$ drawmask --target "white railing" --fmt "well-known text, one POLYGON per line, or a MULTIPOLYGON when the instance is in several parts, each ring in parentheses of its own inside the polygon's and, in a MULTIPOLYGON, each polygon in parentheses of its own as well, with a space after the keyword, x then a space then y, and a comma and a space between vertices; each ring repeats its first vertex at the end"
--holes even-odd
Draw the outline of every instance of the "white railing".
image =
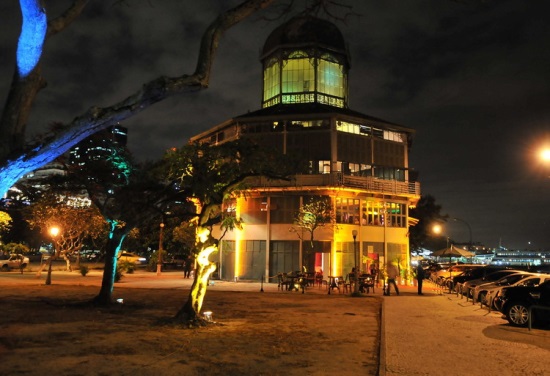
POLYGON ((397 194, 421 195, 419 182, 406 182, 391 180, 385 180, 373 177, 364 177, 344 175, 340 173, 332 174, 302 175, 293 176, 288 180, 272 180, 262 177, 249 178, 248 183, 252 186, 260 188, 275 187, 293 187, 291 188, 318 186, 331 187, 357 188, 380 193, 397 194))

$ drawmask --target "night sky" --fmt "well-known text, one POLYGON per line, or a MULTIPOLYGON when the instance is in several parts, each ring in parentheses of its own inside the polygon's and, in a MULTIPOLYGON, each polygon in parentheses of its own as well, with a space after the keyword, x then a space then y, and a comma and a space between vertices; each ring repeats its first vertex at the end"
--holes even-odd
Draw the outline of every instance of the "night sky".
MULTIPOLYGON (((550 166, 543 166, 535 153, 550 136, 550 2, 546 0, 495 0, 476 5, 440 0, 340 0, 350 4, 357 15, 348 17, 346 23, 335 21, 347 40, 351 59, 350 84, 350 109, 416 129, 409 165, 418 171, 423 194, 434 196, 443 213, 463 221, 448 221, 445 234, 459 243, 469 241, 468 223, 472 230, 472 240, 493 247, 502 246, 513 249, 550 249, 550 166)), ((92 1, 79 20, 68 29, 47 41, 43 58, 43 74, 49 85, 40 94, 29 122, 29 137, 53 121, 68 122, 92 106, 108 106, 135 92, 141 84, 160 75, 177 76, 194 72, 200 35, 219 11, 239 1, 134 0, 128 5, 113 6, 113 0, 92 1)), ((208 90, 167 100, 124 123, 129 129, 129 147, 138 160, 159 159, 167 148, 181 146, 192 136, 232 117, 260 108, 261 72, 259 53, 268 34, 287 18, 271 21, 257 15, 230 30, 222 40, 208 90)), ((0 1, 0 103, 4 103, 14 68, 15 47, 20 28, 18 1, 0 1)), ((71 1, 46 1, 51 17, 71 1)), ((260 16, 273 17, 273 9, 263 12, 260 16)))

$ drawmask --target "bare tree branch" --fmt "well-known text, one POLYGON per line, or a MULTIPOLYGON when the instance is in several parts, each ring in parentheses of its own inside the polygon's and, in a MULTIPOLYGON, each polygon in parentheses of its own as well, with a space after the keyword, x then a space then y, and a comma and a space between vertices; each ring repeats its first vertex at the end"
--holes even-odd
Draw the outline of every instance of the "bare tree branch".
MULTIPOLYGON (((195 72, 191 75, 182 75, 174 78, 160 77, 144 84, 141 89, 118 103, 104 108, 94 107, 64 126, 59 131, 45 135, 38 144, 23 146, 24 128, 30 107, 42 82, 39 65, 25 82, 16 84, 19 93, 16 100, 6 105, 12 109, 4 113, 0 126, 0 134, 12 138, 16 136, 17 140, 0 140, 0 179, 2 183, 0 191, 6 190, 25 174, 53 160, 87 137, 115 123, 132 117, 156 103, 174 95, 200 90, 208 87, 212 65, 221 38, 225 31, 254 13, 271 5, 275 0, 248 0, 222 14, 209 26, 203 35, 195 72), (25 121, 17 120, 21 128, 16 131, 6 124, 21 116, 25 117, 25 121), (20 105, 24 99, 26 107, 20 105), (13 142, 17 143, 15 148, 13 142)), ((52 25, 57 33, 70 24, 88 2, 87 0, 78 0, 52 25)))
POLYGON ((63 30, 71 24, 80 16, 85 7, 89 2, 91 0, 76 0, 62 15, 48 22, 47 38, 56 34, 63 30))

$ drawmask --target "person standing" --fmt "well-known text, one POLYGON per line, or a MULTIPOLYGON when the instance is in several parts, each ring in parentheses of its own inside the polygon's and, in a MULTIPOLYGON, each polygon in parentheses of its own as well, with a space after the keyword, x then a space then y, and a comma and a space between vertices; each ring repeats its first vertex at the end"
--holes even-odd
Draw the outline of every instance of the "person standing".
POLYGON ((423 295, 422 290, 423 279, 425 278, 425 271, 421 264, 419 263, 416 267, 415 274, 416 274, 415 278, 417 279, 418 293, 418 295, 423 295))
POLYGON ((184 278, 190 278, 190 275, 192 270, 194 266, 194 259, 190 256, 189 255, 185 262, 184 269, 184 278))
POLYGON ((398 269, 397 268, 393 263, 389 262, 388 261, 387 268, 387 278, 386 295, 390 296, 390 285, 393 285, 395 290, 396 294, 399 295, 399 290, 396 283, 396 278, 398 277, 399 273, 398 269))

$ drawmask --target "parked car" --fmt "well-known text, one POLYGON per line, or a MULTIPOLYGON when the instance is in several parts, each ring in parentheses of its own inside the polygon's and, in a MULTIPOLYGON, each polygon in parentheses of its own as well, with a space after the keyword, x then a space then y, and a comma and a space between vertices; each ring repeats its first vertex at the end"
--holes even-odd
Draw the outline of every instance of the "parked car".
MULTIPOLYGON (((488 289, 486 294, 484 303, 491 308, 500 311, 502 302, 500 298, 500 292, 508 285, 501 285, 499 284, 496 286, 488 289)), ((546 281, 550 281, 550 274, 534 274, 509 285, 510 287, 519 286, 537 286, 542 283, 546 281)))
POLYGON ((508 275, 494 282, 484 283, 477 285, 474 289, 472 297, 474 302, 484 302, 486 297, 487 291, 492 288, 499 286, 510 286, 528 277, 533 275, 533 273, 525 272, 520 272, 508 275))
POLYGON ((532 323, 542 323, 550 321, 550 317, 548 309, 550 309, 550 281, 547 281, 537 286, 519 286, 503 288, 500 294, 500 298, 502 302, 501 312, 503 313, 510 324, 514 326, 524 327, 528 325, 530 307, 544 307, 532 309, 532 323))
POLYGON ((9 258, 4 260, 1 260, 1 269, 4 271, 8 271, 14 268, 18 269, 22 269, 26 268, 29 263, 29 258, 21 254, 11 254, 9 258))
POLYGON ((452 281, 452 277, 456 276, 470 269, 475 268, 483 266, 479 264, 455 264, 457 265, 452 265, 445 269, 442 269, 436 272, 432 273, 430 277, 433 282, 440 284, 444 284, 446 280, 452 281))
POLYGON ((462 286, 460 293, 468 297, 472 297, 473 293, 475 287, 480 284, 493 282, 499 279, 508 275, 524 271, 523 270, 513 269, 505 269, 503 270, 499 270, 489 274, 482 278, 466 281, 462 286))
POLYGON ((454 288, 459 294, 462 289, 462 285, 466 282, 471 280, 483 278, 489 274, 499 270, 510 269, 504 266, 486 265, 480 265, 480 268, 471 268, 456 276, 452 278, 454 288))
POLYGON ((147 264, 147 260, 146 258, 130 252, 124 251, 122 251, 118 258, 119 262, 128 262, 133 263, 137 265, 145 265, 147 264))

